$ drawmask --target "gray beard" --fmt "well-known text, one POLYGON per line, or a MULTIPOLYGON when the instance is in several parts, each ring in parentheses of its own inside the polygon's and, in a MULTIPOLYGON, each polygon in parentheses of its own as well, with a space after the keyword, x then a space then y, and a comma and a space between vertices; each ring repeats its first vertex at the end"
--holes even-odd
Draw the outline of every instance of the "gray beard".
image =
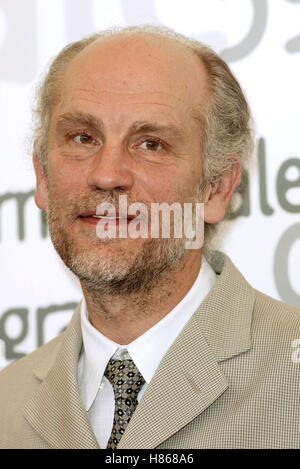
POLYGON ((170 272, 185 254, 185 238, 151 239, 144 240, 140 251, 131 257, 127 250, 121 248, 113 249, 117 239, 106 249, 119 253, 112 256, 108 260, 97 257, 92 251, 80 252, 75 243, 67 234, 50 208, 47 213, 48 222, 50 234, 54 247, 64 263, 78 278, 86 290, 111 295, 120 295, 138 293, 149 293, 160 281, 164 273, 170 272))

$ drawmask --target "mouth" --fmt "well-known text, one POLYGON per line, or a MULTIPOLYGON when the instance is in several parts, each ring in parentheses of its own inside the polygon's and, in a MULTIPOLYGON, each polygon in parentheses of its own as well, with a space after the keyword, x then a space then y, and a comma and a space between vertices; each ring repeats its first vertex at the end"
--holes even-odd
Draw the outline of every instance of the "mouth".
POLYGON ((78 216, 80 221, 86 224, 93 225, 97 225, 101 219, 102 220, 106 221, 109 223, 113 223, 113 222, 117 225, 122 224, 124 224, 128 225, 135 218, 137 222, 138 217, 136 216, 126 214, 123 215, 117 212, 116 212, 112 214, 109 213, 105 214, 97 214, 94 212, 86 212, 78 216))

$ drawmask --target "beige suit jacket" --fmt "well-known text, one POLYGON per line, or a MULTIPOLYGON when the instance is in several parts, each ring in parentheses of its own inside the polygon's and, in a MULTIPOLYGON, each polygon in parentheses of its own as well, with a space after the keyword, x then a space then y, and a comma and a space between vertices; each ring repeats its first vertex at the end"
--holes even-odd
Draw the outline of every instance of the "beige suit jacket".
MULTIPOLYGON (((293 341, 300 338, 300 309, 279 302, 253 289, 225 254, 215 252, 212 265, 218 276, 216 283, 163 358, 124 434, 119 445, 119 449, 157 448, 161 449, 174 448, 300 448, 300 365, 295 358, 295 350, 292 345, 293 341)), ((0 448, 75 448, 82 449, 99 448, 80 398, 77 380, 77 364, 82 342, 79 310, 78 306, 66 331, 31 354, 13 363, 0 373, 0 448)))

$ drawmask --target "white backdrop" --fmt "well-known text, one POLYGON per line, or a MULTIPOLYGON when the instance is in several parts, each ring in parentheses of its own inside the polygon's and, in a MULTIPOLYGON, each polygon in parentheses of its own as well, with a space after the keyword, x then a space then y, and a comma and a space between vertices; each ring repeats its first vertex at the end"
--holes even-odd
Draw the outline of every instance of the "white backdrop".
POLYGON ((39 210, 34 206, 33 193, 35 182, 30 156, 26 150, 26 142, 30 135, 31 109, 35 87, 50 60, 68 43, 94 31, 115 25, 128 25, 148 23, 163 24, 209 44, 228 62, 242 85, 251 107, 256 126, 256 147, 253 169, 249 177, 249 190, 245 197, 238 217, 232 222, 233 228, 224 240, 223 247, 250 283, 256 288, 285 302, 300 306, 300 148, 299 125, 300 101, 299 95, 300 71, 300 0, 60 0, 0 0, 0 126, 1 146, 0 169, 0 368, 52 338, 66 326, 75 305, 81 297, 79 283, 58 258, 47 235, 42 229, 39 210))

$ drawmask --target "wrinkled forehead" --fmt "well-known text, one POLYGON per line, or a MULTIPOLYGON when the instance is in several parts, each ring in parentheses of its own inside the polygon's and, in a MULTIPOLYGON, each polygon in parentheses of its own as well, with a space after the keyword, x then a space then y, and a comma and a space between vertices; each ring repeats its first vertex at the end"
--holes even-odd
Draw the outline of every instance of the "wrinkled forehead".
POLYGON ((123 99, 141 95, 154 96, 158 101, 169 95, 188 105, 194 106, 202 103, 207 93, 207 73, 200 59, 189 49, 184 45, 170 38, 139 34, 125 34, 99 39, 81 51, 68 65, 64 73, 62 83, 62 94, 71 96, 76 91, 90 92, 94 94, 107 92, 123 99))

